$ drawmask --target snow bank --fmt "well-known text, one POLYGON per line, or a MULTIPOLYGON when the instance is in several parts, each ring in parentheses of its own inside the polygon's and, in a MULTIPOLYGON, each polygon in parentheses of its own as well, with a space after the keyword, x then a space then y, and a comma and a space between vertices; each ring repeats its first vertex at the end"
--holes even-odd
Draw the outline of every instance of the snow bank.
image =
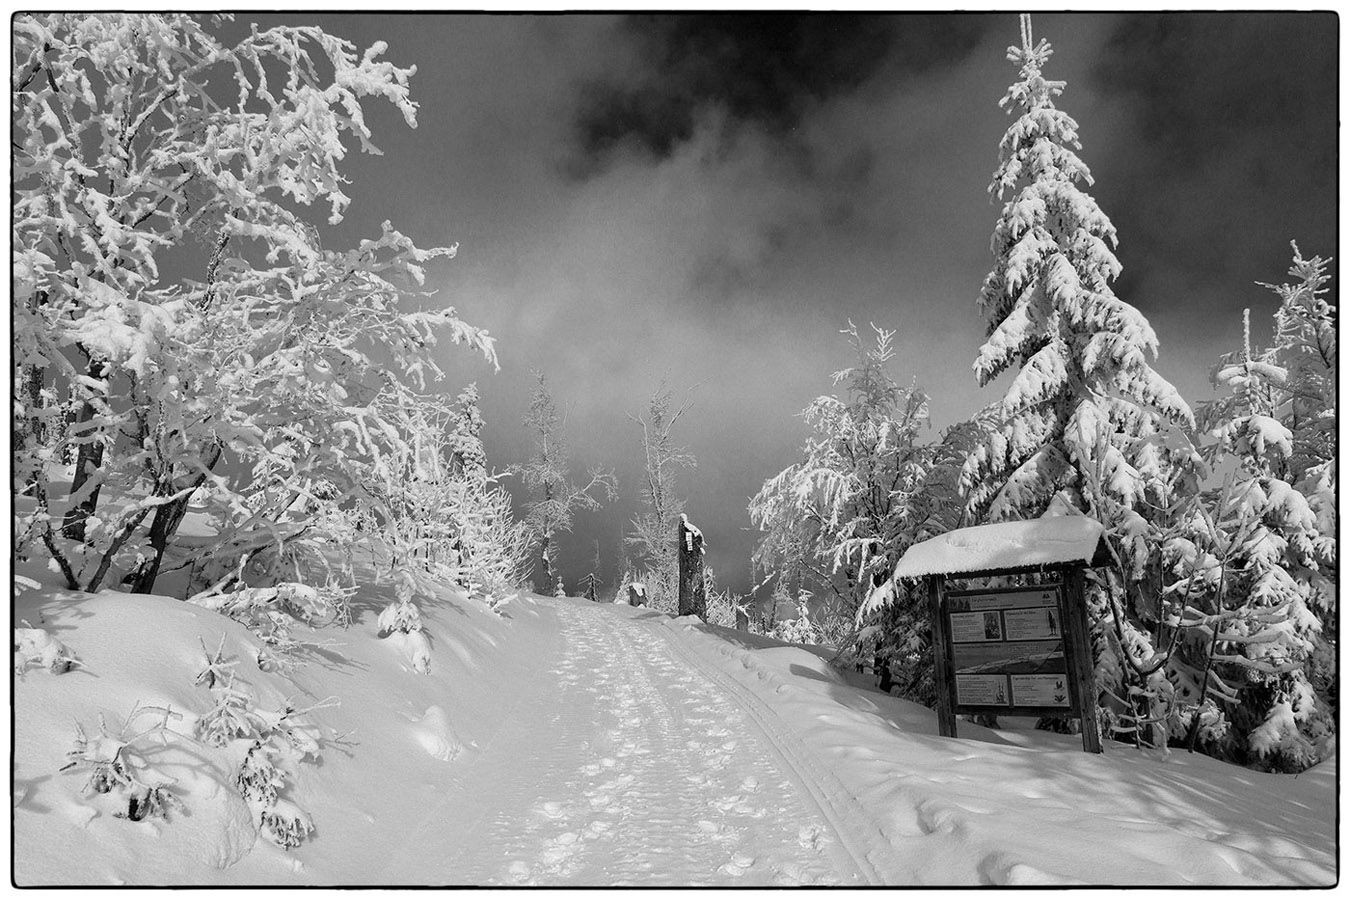
POLYGON ((394 598, 393 587, 367 566, 353 604, 353 627, 296 631, 297 636, 312 644, 292 678, 257 669, 258 641, 247 629, 220 614, 167 597, 106 592, 87 595, 47 588, 19 591, 14 617, 54 636, 80 663, 60 675, 33 662, 14 682, 14 878, 20 886, 62 884, 438 884, 447 882, 443 861, 419 859, 409 838, 419 827, 440 827, 428 818, 456 788, 456 778, 511 717, 516 704, 550 689, 534 668, 537 660, 556 655, 558 638, 535 598, 523 596, 497 617, 481 602, 444 588, 423 583, 421 635, 432 658, 429 674, 419 674, 404 633, 378 638, 377 616, 394 598), (261 709, 306 708, 332 696, 341 703, 302 717, 313 727, 318 759, 292 765, 294 778, 282 798, 311 819, 315 829, 299 847, 284 851, 259 833, 248 805, 233 784, 239 761, 226 749, 191 739, 194 721, 211 707, 211 693, 194 680, 206 663, 202 644, 237 662, 235 670, 261 709), (97 735, 99 714, 114 729, 137 703, 169 708, 176 717, 166 746, 143 742, 183 808, 164 819, 117 818, 103 795, 81 796, 88 770, 59 772, 76 740, 76 724, 97 735))
MULTIPOLYGON (((788 795, 816 804, 867 881, 898 885, 1059 884, 1326 885, 1336 880, 1335 767, 1327 763, 1296 776, 1264 775, 1179 751, 1165 757, 1110 743, 1102 757, 1081 753, 1077 738, 1019 728, 994 731, 961 722, 959 740, 939 737, 933 712, 871 689, 865 677, 833 671, 815 650, 638 608, 522 595, 498 615, 458 593, 426 584, 417 605, 432 664, 426 675, 394 640, 378 637, 377 614, 394 599, 393 587, 367 568, 349 629, 304 632, 310 646, 292 679, 256 668, 257 638, 225 616, 166 597, 24 589, 16 597, 15 618, 57 640, 80 664, 56 673, 38 658, 15 679, 14 876, 18 884, 454 884, 467 859, 505 866, 528 855, 563 861, 530 877, 563 884, 565 854, 610 840, 595 829, 677 829, 685 795, 746 810, 773 792, 749 783, 727 796, 703 794, 715 770, 678 777, 665 755, 700 746, 732 767, 755 743, 777 761, 756 772, 765 786, 789 778, 788 795), (142 748, 183 808, 162 819, 121 818, 103 795, 81 796, 88 770, 63 771, 79 725, 96 736, 99 714, 114 729, 137 704, 169 709, 172 729, 187 736, 211 704, 210 690, 195 680, 204 667, 203 645, 231 660, 261 709, 320 707, 304 717, 317 759, 295 764, 283 797, 315 827, 302 844, 287 852, 260 836, 250 809, 232 783, 239 766, 229 749, 186 740, 142 748), (525 820, 501 818, 530 779, 557 792, 525 820), (642 721, 635 700, 645 691, 692 704, 670 720, 642 721), (601 815, 637 789, 626 819, 601 815), (564 696, 591 695, 593 708, 565 708, 564 696), (652 781, 630 785, 622 779, 650 770, 652 781), (650 758, 647 738, 669 744, 650 758)), ((821 836, 805 835, 796 853, 808 865, 821 836)), ((729 841, 735 834, 707 815, 708 834, 729 841)), ((756 871, 734 861, 719 878, 756 871)), ((607 872, 603 858, 581 871, 607 872)))

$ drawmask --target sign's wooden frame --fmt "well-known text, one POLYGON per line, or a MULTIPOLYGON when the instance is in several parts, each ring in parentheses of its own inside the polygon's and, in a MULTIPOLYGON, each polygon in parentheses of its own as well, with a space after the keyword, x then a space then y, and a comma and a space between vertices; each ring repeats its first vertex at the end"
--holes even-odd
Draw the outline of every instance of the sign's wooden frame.
MULTIPOLYGON (((1093 666, 1085 598, 1083 566, 1047 567, 1045 574, 1059 577, 1055 581, 1015 588, 952 592, 945 591, 947 575, 931 575, 927 577, 933 630, 933 648, 936 672, 939 731, 943 737, 956 737, 956 718, 958 714, 1034 715, 1078 717, 1081 721, 1083 749, 1087 752, 1102 753, 1096 713, 1096 699, 1092 689, 1093 666), (998 706, 958 704, 957 699, 953 647, 947 619, 946 597, 1022 592, 1032 590, 1055 591, 1057 595, 1069 688, 1070 707, 998 706)), ((994 576, 999 572, 981 573, 994 576)))

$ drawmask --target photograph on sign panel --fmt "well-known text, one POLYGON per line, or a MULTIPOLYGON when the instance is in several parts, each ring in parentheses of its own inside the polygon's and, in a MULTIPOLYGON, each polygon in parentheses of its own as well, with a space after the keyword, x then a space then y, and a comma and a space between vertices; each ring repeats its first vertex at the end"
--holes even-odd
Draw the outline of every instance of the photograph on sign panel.
POLYGON ((1028 674, 1067 672, 1063 644, 1058 641, 1025 641, 956 645, 953 650, 953 664, 956 672, 966 674, 987 673, 1028 674))

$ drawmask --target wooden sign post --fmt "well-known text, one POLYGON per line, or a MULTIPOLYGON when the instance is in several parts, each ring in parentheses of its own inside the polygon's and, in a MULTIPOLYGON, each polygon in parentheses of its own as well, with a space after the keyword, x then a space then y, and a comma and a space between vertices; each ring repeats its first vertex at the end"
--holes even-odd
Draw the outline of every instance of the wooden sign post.
POLYGON ((967 714, 1077 716, 1081 720, 1084 751, 1101 753, 1092 683, 1092 666, 1081 566, 1061 571, 1062 581, 1011 588, 957 591, 947 590, 945 575, 928 576, 937 679, 939 730, 943 736, 956 737, 956 715, 967 714))

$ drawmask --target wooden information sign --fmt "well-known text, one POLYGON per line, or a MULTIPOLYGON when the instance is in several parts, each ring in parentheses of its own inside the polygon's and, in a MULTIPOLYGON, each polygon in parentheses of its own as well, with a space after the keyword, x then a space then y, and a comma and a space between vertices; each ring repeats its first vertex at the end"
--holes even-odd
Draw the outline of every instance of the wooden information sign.
POLYGON ((1091 666, 1086 613, 1082 599, 1081 571, 1068 572, 1066 582, 1001 589, 947 591, 942 576, 934 576, 929 584, 933 609, 940 731, 945 736, 955 736, 955 717, 962 714, 1041 716, 1063 715, 1082 718, 1084 750, 1101 752, 1091 691, 1091 666))

